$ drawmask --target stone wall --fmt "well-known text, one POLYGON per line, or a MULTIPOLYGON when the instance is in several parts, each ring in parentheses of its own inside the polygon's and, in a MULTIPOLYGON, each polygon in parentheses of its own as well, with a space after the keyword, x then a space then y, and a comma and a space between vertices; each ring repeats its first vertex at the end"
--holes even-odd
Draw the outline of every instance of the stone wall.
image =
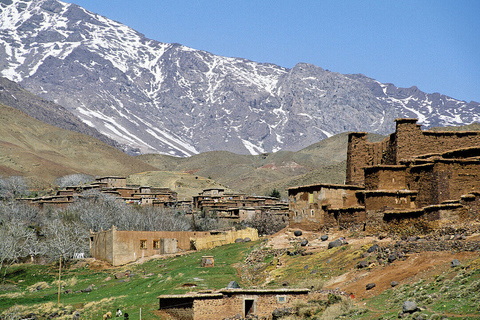
POLYGON ((230 294, 224 292, 223 299, 199 299, 194 301, 194 320, 204 320, 223 319, 227 317, 232 317, 239 316, 243 318, 247 317, 246 310, 251 302, 250 315, 254 315, 260 318, 264 317, 269 319, 275 309, 280 308, 293 306, 294 301, 299 300, 308 301, 309 294, 305 293, 292 295, 287 293, 258 293, 230 294), (279 297, 282 297, 282 302, 279 302, 279 297))

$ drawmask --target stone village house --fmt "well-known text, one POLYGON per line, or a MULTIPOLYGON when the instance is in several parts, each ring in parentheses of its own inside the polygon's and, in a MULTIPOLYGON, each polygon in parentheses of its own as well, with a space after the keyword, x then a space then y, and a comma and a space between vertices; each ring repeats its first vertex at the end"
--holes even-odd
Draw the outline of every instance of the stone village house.
POLYGON ((271 317, 272 313, 275 309, 284 307, 288 308, 293 306, 296 300, 308 301, 311 298, 309 294, 310 289, 256 289, 228 288, 220 290, 206 293, 192 293, 173 295, 162 295, 158 296, 159 302, 159 309, 180 320, 211 320, 229 318, 239 316, 243 318, 253 315, 260 317, 271 317))
POLYGON ((348 140, 346 178, 346 185, 321 184, 288 188, 290 227, 318 230, 323 228, 338 227, 348 228, 353 226, 365 229, 374 229, 381 228, 392 222, 406 221, 410 219, 422 220, 439 226, 453 222, 478 220, 480 216, 480 132, 422 131, 415 119, 396 119, 396 131, 382 141, 374 143, 367 141, 367 133, 359 132, 349 133, 348 140))

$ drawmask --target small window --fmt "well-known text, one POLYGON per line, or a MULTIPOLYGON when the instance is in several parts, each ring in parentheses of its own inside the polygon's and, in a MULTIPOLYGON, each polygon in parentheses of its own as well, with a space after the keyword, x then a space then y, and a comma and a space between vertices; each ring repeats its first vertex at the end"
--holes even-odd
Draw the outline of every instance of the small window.
POLYGON ((160 240, 153 240, 153 248, 156 249, 160 249, 160 240))
POLYGON ((311 209, 311 213, 310 211, 311 217, 314 217, 314 209, 311 209))
POLYGON ((147 240, 140 240, 140 249, 147 249, 147 240))
POLYGON ((287 298, 286 295, 277 295, 277 303, 281 303, 282 304, 287 302, 287 298))

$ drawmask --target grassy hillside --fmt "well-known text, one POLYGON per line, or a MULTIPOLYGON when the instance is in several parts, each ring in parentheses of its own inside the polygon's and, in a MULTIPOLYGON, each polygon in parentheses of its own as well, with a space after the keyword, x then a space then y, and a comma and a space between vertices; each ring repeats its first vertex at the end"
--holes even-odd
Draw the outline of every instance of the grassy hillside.
MULTIPOLYGON (((203 251, 160 259, 158 258, 114 268, 98 261, 79 262, 64 269, 62 273, 62 292, 70 291, 61 295, 60 305, 57 305, 58 275, 58 264, 44 266, 27 264, 17 265, 9 269, 6 282, 0 286, 0 313, 5 314, 9 309, 25 315, 31 312, 42 315, 41 319, 45 319, 55 312, 68 313, 56 319, 70 319, 73 310, 80 310, 83 319, 99 319, 107 311, 113 312, 118 308, 129 313, 131 319, 138 319, 141 307, 143 320, 169 319, 158 314, 157 296, 163 294, 176 294, 224 288, 230 281, 235 280, 244 288, 309 287, 319 294, 313 295, 308 303, 297 304, 297 319, 397 319, 403 304, 407 300, 416 302, 422 309, 408 318, 439 319, 443 316, 449 319, 478 319, 480 310, 478 304, 480 296, 480 260, 476 253, 442 251, 409 253, 392 263, 380 262, 377 258, 384 251, 368 253, 367 249, 374 243, 386 248, 395 244, 395 240, 388 238, 380 239, 363 235, 346 233, 328 234, 333 241, 341 235, 347 237, 349 244, 338 248, 326 249, 328 242, 321 242, 319 234, 305 233, 299 238, 293 237, 293 231, 287 229, 274 236, 255 242, 233 244, 203 251), (215 266, 211 268, 200 268, 200 262, 203 255, 215 256, 215 266), (309 239, 309 245, 305 248, 306 254, 288 255, 286 251, 298 250, 300 241, 309 239), (369 267, 361 270, 355 266, 362 260, 370 261, 369 267), (131 277, 115 279, 114 274, 130 272, 131 277), (457 258, 462 266, 452 268, 449 262, 457 258), (366 283, 377 283, 374 289, 366 291, 366 283), (394 288, 390 284, 394 280, 400 284, 394 288), (337 298, 328 297, 328 293, 336 294, 337 298), (92 292, 81 292, 90 286, 92 292)), ((461 241, 478 241, 478 237, 461 241)))
POLYGON ((150 171, 146 172, 138 173, 127 176, 127 184, 146 185, 154 187, 167 187, 177 192, 179 200, 189 200, 200 192, 205 189, 212 188, 225 187, 213 180, 200 176, 184 172, 162 171, 150 171))
POLYGON ((0 104, 0 175, 22 175, 50 182, 61 176, 74 173, 83 173, 93 175, 124 175, 157 169, 122 152, 90 136, 66 130, 60 129, 37 120, 16 109, 0 104))

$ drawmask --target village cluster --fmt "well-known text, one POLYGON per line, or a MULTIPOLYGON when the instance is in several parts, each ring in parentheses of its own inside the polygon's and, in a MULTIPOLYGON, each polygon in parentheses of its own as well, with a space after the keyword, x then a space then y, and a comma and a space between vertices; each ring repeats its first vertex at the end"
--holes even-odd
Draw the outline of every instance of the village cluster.
MULTIPOLYGON (((95 189, 117 196, 119 200, 144 206, 163 207, 175 206, 184 208, 187 214, 198 212, 215 212, 220 219, 242 221, 262 212, 268 212, 283 217, 292 229, 323 231, 330 229, 355 229, 374 234, 385 231, 395 231, 396 227, 406 228, 422 225, 426 228, 438 228, 473 225, 480 218, 480 132, 422 131, 416 119, 397 119, 395 132, 380 142, 369 142, 367 133, 355 132, 349 134, 348 143, 345 185, 321 184, 292 187, 288 189, 288 204, 272 197, 249 196, 244 194, 230 194, 221 188, 204 190, 190 202, 178 200, 176 193, 169 189, 134 186, 127 186, 125 177, 102 177, 89 185, 69 187, 59 191, 58 195, 28 200, 33 204, 43 207, 50 205, 65 205, 70 203, 86 189, 95 189)), ((118 266, 140 258, 157 254, 174 254, 180 251, 203 249, 247 239, 258 240, 258 232, 254 229, 219 231, 121 231, 114 228, 91 234, 90 243, 91 256, 118 266)), ((296 299, 308 299, 308 289, 245 289, 233 287, 213 292, 160 296, 160 309, 183 319, 214 319, 248 314, 267 315, 279 307, 290 307, 296 299)))

